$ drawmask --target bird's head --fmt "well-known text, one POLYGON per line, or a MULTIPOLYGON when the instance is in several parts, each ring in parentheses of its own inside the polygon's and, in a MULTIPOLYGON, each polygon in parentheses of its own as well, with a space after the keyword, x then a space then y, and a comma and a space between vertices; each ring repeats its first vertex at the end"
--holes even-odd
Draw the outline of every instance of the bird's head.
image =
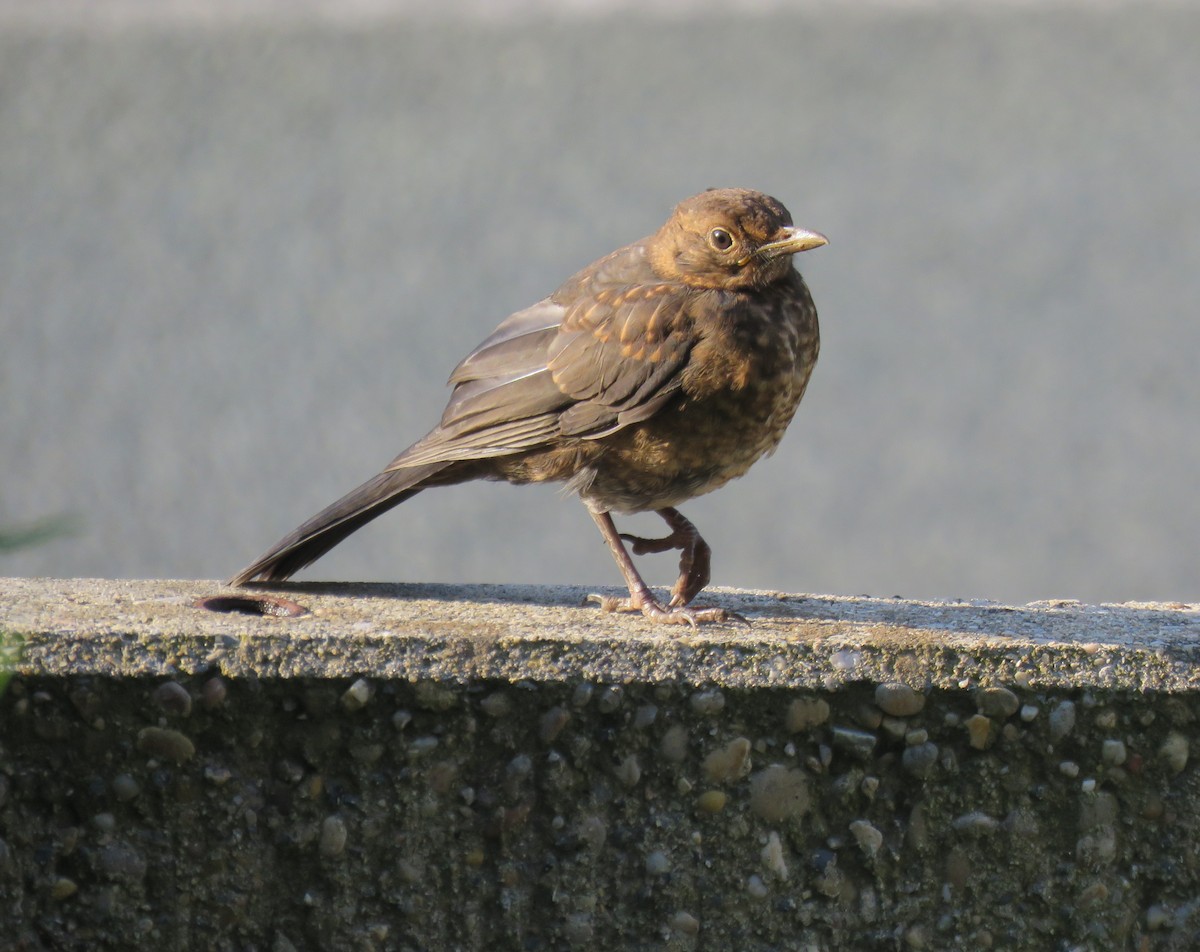
POLYGON ((679 203, 665 224, 649 241, 647 251, 652 268, 666 280, 676 280, 697 287, 715 289, 764 287, 784 277, 792 268, 791 255, 827 244, 824 235, 793 226, 789 212, 779 201, 760 192, 747 189, 712 189, 679 203))

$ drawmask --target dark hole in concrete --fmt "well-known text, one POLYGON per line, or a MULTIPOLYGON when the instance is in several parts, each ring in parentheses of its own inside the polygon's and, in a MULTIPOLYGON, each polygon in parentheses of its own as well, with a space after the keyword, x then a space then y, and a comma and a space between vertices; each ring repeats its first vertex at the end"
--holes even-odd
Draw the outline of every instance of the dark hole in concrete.
POLYGON ((294 601, 281 597, 258 595, 254 596, 215 596, 199 599, 194 603, 196 607, 211 611, 277 617, 297 617, 308 613, 308 609, 294 601))

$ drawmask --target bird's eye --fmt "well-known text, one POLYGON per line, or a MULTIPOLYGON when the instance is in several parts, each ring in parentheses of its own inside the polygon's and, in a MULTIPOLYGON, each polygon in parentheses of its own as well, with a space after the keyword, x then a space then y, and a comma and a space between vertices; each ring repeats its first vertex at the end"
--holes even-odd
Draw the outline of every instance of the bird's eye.
POLYGON ((708 240, 710 244, 715 250, 723 252, 728 250, 734 245, 734 240, 731 234, 725 229, 718 227, 711 230, 708 235, 708 240))

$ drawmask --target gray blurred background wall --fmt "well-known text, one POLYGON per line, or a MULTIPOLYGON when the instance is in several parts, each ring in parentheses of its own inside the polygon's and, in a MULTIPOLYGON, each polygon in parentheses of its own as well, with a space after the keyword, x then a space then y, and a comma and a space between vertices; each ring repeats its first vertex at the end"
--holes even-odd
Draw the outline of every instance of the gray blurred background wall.
MULTIPOLYGON (((715 583, 797 591, 1021 600, 1063 596, 1095 600, 1200 599, 1200 54, 1200 8, 1149 3, 769 4, 694 13, 682 3, 553 14, 534 7, 448 5, 434 18, 387 2, 245 16, 246 6, 0 4, 0 529, 63 513, 78 516, 78 534, 0 556, 0 574, 226 577, 316 510, 373 473, 438 418, 447 371, 506 314, 536 300, 593 258, 655 229, 675 202, 710 185, 751 185, 780 197, 801 223, 829 234, 831 246, 798 258, 821 310, 824 350, 805 403, 778 453, 739 482, 685 507, 715 548, 715 583)), ((308 571, 308 578, 620 583, 584 508, 551 489, 478 484, 424 494, 360 533, 308 571)), ((673 577, 672 558, 649 559, 652 582, 673 577)))

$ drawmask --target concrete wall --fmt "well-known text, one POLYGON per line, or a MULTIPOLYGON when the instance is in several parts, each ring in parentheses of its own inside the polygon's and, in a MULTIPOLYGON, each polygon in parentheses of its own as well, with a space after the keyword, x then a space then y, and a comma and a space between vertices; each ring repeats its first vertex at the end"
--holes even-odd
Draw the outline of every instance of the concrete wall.
POLYGON ((220 590, 208 583, 0 580, 0 637, 21 649, 0 702, 0 932, 12 948, 401 949, 1193 949, 1200 940, 1200 776, 1196 768, 1200 606, 950 603, 822 598, 725 591, 712 597, 752 619, 753 626, 679 633, 579 606, 582 589, 390 586, 300 587, 282 592, 308 611, 295 619, 206 612, 193 603, 220 590))
MULTIPOLYGON (((808 397, 779 453, 743 481, 688 508, 714 546, 716 579, 727 584, 886 595, 1112 599, 1196 597, 1200 440, 1196 436, 1199 270, 1200 14, 1194 6, 1150 3, 738 5, 739 13, 657 16, 592 4, 595 16, 499 15, 364 15, 392 4, 304 5, 315 17, 288 3, 162 5, 0 4, 0 459, 0 529, 57 514, 77 514, 80 534, 2 558, 7 575, 226 576, 421 435, 442 410, 446 371, 504 315, 539 298, 587 261, 656 227, 677 200, 713 184, 753 185, 779 195, 802 222, 830 234, 832 245, 801 260, 821 310, 826 344, 808 397)), ((318 564, 310 578, 532 582, 617 581, 584 512, 550 492, 475 485, 420 497, 318 564)))

